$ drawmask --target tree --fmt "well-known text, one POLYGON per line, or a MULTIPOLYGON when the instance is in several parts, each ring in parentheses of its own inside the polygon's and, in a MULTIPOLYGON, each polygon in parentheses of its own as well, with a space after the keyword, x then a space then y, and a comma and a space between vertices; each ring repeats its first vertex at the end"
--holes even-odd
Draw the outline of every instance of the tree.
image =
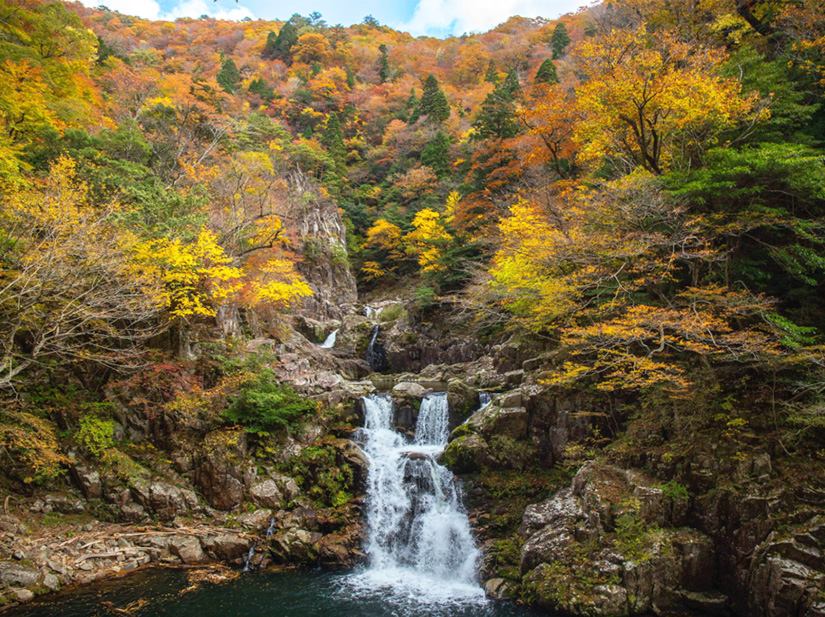
POLYGON ((423 209, 416 214, 412 222, 414 230, 403 237, 407 254, 416 255, 422 274, 436 273, 445 269, 445 265, 441 261, 448 245, 452 242, 453 238, 447 228, 448 222, 442 214, 432 209, 423 209))
POLYGON ((490 60, 485 73, 484 80, 485 82, 490 83, 497 85, 499 80, 498 73, 494 61, 490 60))
POLYGON ((291 51, 292 55, 294 59, 308 64, 314 62, 323 63, 328 60, 330 51, 330 46, 329 42, 324 35, 319 33, 310 32, 302 35, 298 38, 291 51))
POLYGON ((552 50, 552 59, 560 59, 564 54, 564 49, 571 41, 566 28, 563 22, 558 22, 553 31, 550 42, 552 50))
POLYGON ((536 85, 542 83, 551 85, 559 83, 559 78, 558 78, 555 65, 551 59, 548 58, 543 61, 538 70, 535 77, 534 82, 536 85))
POLYGON ((577 91, 579 107, 585 118, 576 126, 576 141, 581 147, 582 159, 593 160, 608 157, 628 169, 639 166, 657 174, 674 165, 689 167, 702 151, 713 145, 718 134, 735 123, 747 119, 755 120, 755 97, 741 96, 738 79, 719 77, 718 70, 725 56, 721 51, 705 48, 696 49, 665 33, 648 34, 644 28, 633 31, 614 31, 599 40, 585 42, 580 49, 583 73, 589 78, 577 91))
POLYGON ((556 84, 537 83, 518 112, 518 119, 528 128, 528 135, 538 139, 537 148, 531 148, 528 155, 529 160, 546 161, 549 152, 552 166, 561 177, 567 176, 572 165, 575 153, 573 137, 577 119, 575 105, 565 94, 562 88, 556 84))
POLYGON ((288 63, 291 59, 291 52, 292 48, 298 41, 298 31, 291 21, 287 21, 281 28, 269 52, 271 59, 279 59, 288 63))
POLYGON ((516 117, 516 111, 515 102, 521 94, 521 90, 515 70, 510 70, 502 83, 496 86, 493 92, 487 96, 473 124, 476 134, 475 138, 491 138, 506 139, 516 136, 520 130, 516 117))
POLYGON ((240 73, 234 61, 231 57, 227 57, 223 60, 221 68, 216 77, 218 83, 224 91, 231 94, 236 90, 241 79, 240 73))
POLYGON ((275 96, 273 90, 262 77, 259 77, 254 79, 249 83, 248 90, 251 93, 257 94, 262 99, 267 102, 271 100, 275 96))
POLYGON ((388 57, 388 50, 386 45, 382 43, 379 47, 380 57, 379 55, 378 71, 380 83, 384 83, 390 79, 390 69, 388 57))
POLYGON ((422 96, 420 106, 421 114, 427 117, 427 121, 433 123, 441 123, 447 120, 450 115, 450 108, 445 95, 441 89, 436 78, 431 73, 426 79, 424 83, 422 96))
POLYGON ((337 114, 333 112, 327 118, 322 135, 320 140, 335 162, 337 174, 343 175, 345 171, 346 148, 343 139, 343 135, 339 119, 337 114))
POLYGON ((278 36, 274 31, 270 31, 267 36, 266 42, 261 54, 262 58, 268 60, 273 60, 279 58, 278 36))
POLYGON ((3 248, 0 275, 0 389, 11 389, 25 371, 54 359, 69 363, 88 362, 100 364, 113 369, 124 369, 134 365, 141 355, 141 344, 162 330, 164 325, 157 320, 161 307, 161 288, 157 279, 136 267, 132 255, 137 239, 114 223, 120 214, 117 204, 94 204, 90 202, 88 186, 76 178, 74 161, 61 157, 52 167, 44 186, 26 189, 4 198, 0 207, 0 226, 3 230, 3 248))
POLYGON ((440 179, 450 174, 450 162, 449 158, 450 140, 448 135, 443 131, 439 131, 436 135, 427 145, 422 152, 420 159, 422 164, 431 168, 440 179))

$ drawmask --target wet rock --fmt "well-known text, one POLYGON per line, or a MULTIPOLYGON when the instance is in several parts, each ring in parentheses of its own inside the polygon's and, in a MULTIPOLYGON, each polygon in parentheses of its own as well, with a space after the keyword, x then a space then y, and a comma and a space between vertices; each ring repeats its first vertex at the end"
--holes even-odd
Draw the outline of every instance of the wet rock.
POLYGON ((627 614, 628 606, 628 594, 626 589, 618 585, 598 585, 593 588, 594 598, 594 609, 593 614, 599 617, 619 617, 627 614))
POLYGON ((148 514, 142 505, 135 503, 128 503, 120 508, 120 515, 123 520, 131 522, 139 522, 148 518, 148 514))
POLYGON ((297 528, 291 528, 273 538, 271 542, 272 553, 278 563, 303 564, 313 563, 317 558, 318 554, 314 544, 322 538, 321 534, 297 528))
POLYGON ((512 584, 504 579, 500 578, 494 578, 489 580, 484 584, 485 594, 490 598, 498 600, 509 598, 512 591, 512 584))
POLYGON ((395 398, 405 398, 420 399, 427 393, 427 389, 415 382, 402 382, 395 385, 392 389, 392 396, 395 398))
POLYGON ((42 586, 51 591, 58 591, 60 588, 60 582, 57 576, 50 573, 46 573, 43 577, 42 586))
POLYGON ((58 512, 64 514, 79 514, 86 512, 86 504, 83 499, 78 498, 66 495, 56 495, 52 494, 45 497, 45 505, 44 510, 58 512))

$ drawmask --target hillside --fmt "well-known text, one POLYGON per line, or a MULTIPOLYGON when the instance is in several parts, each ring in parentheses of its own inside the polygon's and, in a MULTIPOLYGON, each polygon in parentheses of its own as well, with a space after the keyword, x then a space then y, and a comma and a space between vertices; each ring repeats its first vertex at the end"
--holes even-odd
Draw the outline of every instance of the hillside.
POLYGON ((100 561, 90 572, 66 552, 61 571, 29 556, 39 541, 66 544, 79 527, 95 524, 108 539, 120 525, 164 524, 160 553, 133 547, 129 563, 241 559, 262 527, 274 532, 257 561, 349 567, 363 558, 368 464, 357 436, 369 394, 391 392, 397 425, 412 433, 422 404, 433 391, 447 393, 451 436, 440 461, 463 479, 488 595, 578 614, 825 615, 825 355, 825 2, 613 0, 554 21, 514 17, 489 32, 442 39, 409 36, 370 19, 349 28, 327 24, 317 12, 285 21, 189 19, 158 23, 76 3, 0 1, 0 444, 3 451, 0 585, 5 601, 110 574, 121 565, 100 561))

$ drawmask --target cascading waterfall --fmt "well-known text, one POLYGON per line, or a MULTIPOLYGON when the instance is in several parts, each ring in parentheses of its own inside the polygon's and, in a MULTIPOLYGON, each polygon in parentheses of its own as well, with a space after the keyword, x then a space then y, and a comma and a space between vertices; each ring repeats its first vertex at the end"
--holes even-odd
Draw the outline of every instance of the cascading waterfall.
POLYGON ((384 395, 374 395, 364 398, 365 427, 362 431, 365 443, 364 450, 370 462, 368 477, 368 536, 366 546, 369 562, 367 570, 356 577, 358 584, 373 589, 377 587, 427 601, 466 602, 485 601, 476 577, 477 564, 480 554, 474 543, 467 515, 462 506, 460 490, 452 473, 435 461, 448 442, 448 407, 446 394, 432 394, 422 401, 413 442, 393 429, 394 411, 391 397, 384 395))
POLYGON ((386 355, 383 348, 377 340, 380 330, 380 325, 375 325, 372 330, 371 337, 367 347, 365 359, 373 371, 378 372, 384 369, 386 364, 386 355))
POLYGON ((319 344, 320 348, 328 349, 333 348, 336 342, 337 334, 339 330, 337 329, 329 334, 323 342, 319 344))

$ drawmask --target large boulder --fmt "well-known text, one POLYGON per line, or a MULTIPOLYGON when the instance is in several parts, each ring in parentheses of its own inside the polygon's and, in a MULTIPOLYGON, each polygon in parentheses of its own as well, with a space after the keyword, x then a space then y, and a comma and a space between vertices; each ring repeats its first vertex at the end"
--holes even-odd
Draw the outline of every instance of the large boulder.
POLYGON ((219 510, 228 511, 240 506, 244 498, 243 465, 247 452, 247 440, 244 430, 224 429, 208 433, 195 459, 195 483, 211 506, 219 510))

